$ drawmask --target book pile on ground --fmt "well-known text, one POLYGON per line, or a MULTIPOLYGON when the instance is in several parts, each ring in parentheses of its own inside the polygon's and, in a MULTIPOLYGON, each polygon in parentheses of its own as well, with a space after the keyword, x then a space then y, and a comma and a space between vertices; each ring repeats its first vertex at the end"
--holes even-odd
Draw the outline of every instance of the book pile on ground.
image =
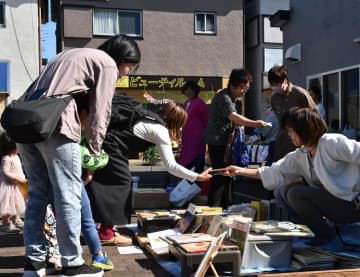
POLYGON ((302 269, 326 269, 333 268, 335 263, 336 259, 335 257, 324 253, 322 253, 313 248, 303 248, 301 249, 294 249, 292 255, 292 261, 291 266, 297 270, 302 269))
POLYGON ((314 233, 305 225, 296 224, 288 221, 265 220, 267 221, 256 221, 251 224, 251 231, 258 234, 262 234, 270 236, 279 236, 302 237, 314 237, 314 233))
POLYGON ((177 222, 180 218, 181 217, 177 215, 169 212, 170 211, 153 211, 145 210, 143 211, 138 211, 137 214, 137 219, 139 228, 145 233, 159 231, 174 228, 177 222))

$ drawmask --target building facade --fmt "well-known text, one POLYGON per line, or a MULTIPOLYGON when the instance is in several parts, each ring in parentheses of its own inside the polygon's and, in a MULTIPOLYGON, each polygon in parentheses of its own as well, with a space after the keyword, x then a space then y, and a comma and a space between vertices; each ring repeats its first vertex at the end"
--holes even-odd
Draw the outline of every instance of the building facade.
POLYGON ((39 47, 39 34, 38 30, 39 24, 39 10, 37 1, 6 0, 0 2, 0 42, 1 40, 0 55, 0 110, 2 111, 5 105, 12 99, 18 98, 38 75, 40 70, 39 47))
POLYGON ((207 94, 199 94, 209 102, 214 92, 227 85, 227 77, 233 68, 244 67, 244 59, 243 46, 244 42, 243 23, 243 1, 233 0, 226 1, 226 5, 220 1, 211 0, 184 1, 176 0, 172 1, 156 0, 152 1, 138 0, 110 1, 89 1, 61 0, 53 2, 56 9, 58 42, 58 51, 69 48, 78 47, 95 47, 114 34, 123 33, 133 36, 138 42, 142 55, 141 65, 135 74, 118 82, 118 90, 130 91, 135 97, 140 97, 145 92, 150 93, 157 98, 170 96, 181 102, 183 100, 179 91, 186 80, 194 78, 207 94))
POLYGON ((308 88, 314 85, 318 86, 322 92, 322 100, 327 114, 326 119, 332 130, 341 132, 345 129, 358 132, 360 128, 360 99, 359 95, 360 63, 360 1, 324 0, 303 1, 295 0, 290 0, 290 16, 288 21, 282 23, 285 65, 289 68, 289 78, 294 83, 308 88))
POLYGON ((252 74, 254 79, 251 89, 246 96, 246 115, 253 119, 264 118, 263 113, 270 104, 270 99, 271 93, 267 90, 269 87, 267 79, 267 73, 272 66, 283 64, 283 35, 280 27, 271 27, 270 18, 277 10, 289 10, 289 0, 247 0, 245 8, 245 61, 246 67, 252 74))

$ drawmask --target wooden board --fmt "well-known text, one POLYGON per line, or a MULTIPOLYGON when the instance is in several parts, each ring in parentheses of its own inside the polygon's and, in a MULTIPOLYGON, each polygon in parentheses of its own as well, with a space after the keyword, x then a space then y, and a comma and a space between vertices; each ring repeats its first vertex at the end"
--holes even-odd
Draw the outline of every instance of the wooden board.
POLYGON ((319 277, 356 277, 360 276, 360 268, 355 268, 357 269, 345 269, 333 270, 311 271, 306 271, 287 273, 262 273, 254 276, 263 277, 319 277))

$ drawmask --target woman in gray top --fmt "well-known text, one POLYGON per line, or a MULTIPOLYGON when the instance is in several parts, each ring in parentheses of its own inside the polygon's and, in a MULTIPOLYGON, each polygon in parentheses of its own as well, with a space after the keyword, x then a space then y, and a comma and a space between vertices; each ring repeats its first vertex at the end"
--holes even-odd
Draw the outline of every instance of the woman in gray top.
MULTIPOLYGON (((225 167, 224 156, 228 137, 232 129, 233 124, 241 126, 252 127, 257 128, 263 127, 267 124, 261 120, 254 121, 238 113, 236 107, 236 103, 239 98, 245 95, 249 88, 252 81, 252 76, 246 69, 233 69, 230 75, 228 87, 216 94, 211 103, 208 123, 205 135, 205 141, 208 145, 211 163, 213 169, 221 168, 225 167)), ((231 178, 219 175, 218 175, 211 178, 208 204, 211 206, 220 206, 227 208, 231 203, 231 178)))
POLYGON ((59 127, 51 137, 43 142, 32 144, 20 144, 19 148, 25 171, 29 181, 29 198, 25 215, 24 239, 26 250, 26 262, 23 276, 45 276, 47 252, 43 230, 45 212, 48 201, 49 186, 53 192, 55 213, 57 221, 57 231, 62 267, 62 276, 103 276, 103 271, 98 268, 90 267, 84 264, 80 242, 81 200, 82 183, 81 174, 80 142, 81 130, 77 104, 75 100, 79 97, 88 97, 88 113, 85 134, 89 148, 95 155, 100 153, 111 113, 111 103, 117 79, 122 76, 127 74, 139 64, 141 56, 136 42, 131 38, 124 35, 117 35, 102 44, 98 49, 82 48, 77 48, 62 52, 55 56, 44 69, 38 78, 28 90, 30 95, 40 89, 47 89, 47 95, 73 95, 75 99, 70 102, 61 115, 59 127))

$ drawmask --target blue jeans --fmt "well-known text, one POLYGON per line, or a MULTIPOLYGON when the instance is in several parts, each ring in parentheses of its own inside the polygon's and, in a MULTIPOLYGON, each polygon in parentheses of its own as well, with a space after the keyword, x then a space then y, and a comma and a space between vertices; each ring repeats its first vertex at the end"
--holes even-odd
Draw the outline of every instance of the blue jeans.
POLYGON ((83 237, 85 241, 89 248, 91 254, 94 255, 98 253, 102 250, 102 248, 99 237, 93 217, 90 204, 90 201, 87 194, 85 187, 83 185, 83 187, 81 195, 82 199, 81 200, 81 230, 83 234, 83 237))
MULTIPOLYGON (((96 229, 96 225, 93 219, 90 202, 89 198, 86 191, 85 187, 83 185, 81 193, 81 229, 85 243, 86 243, 92 255, 98 254, 102 249, 98 233, 96 229)), ((52 190, 50 190, 49 195, 49 201, 54 207, 54 203, 52 190)), ((56 218, 56 213, 55 216, 56 218)))
POLYGON ((29 198, 27 204, 25 215, 24 238, 26 256, 32 260, 37 261, 44 261, 46 258, 46 244, 43 232, 44 224, 44 218, 48 202, 49 188, 51 187, 54 197, 54 210, 56 214, 57 226, 57 237, 59 244, 60 253, 62 257, 61 262, 64 267, 78 266, 84 263, 80 241, 81 221, 81 191, 83 186, 81 178, 81 169, 80 148, 78 144, 59 134, 55 134, 47 140, 43 142, 35 144, 19 144, 18 147, 25 172, 29 181, 29 198))

